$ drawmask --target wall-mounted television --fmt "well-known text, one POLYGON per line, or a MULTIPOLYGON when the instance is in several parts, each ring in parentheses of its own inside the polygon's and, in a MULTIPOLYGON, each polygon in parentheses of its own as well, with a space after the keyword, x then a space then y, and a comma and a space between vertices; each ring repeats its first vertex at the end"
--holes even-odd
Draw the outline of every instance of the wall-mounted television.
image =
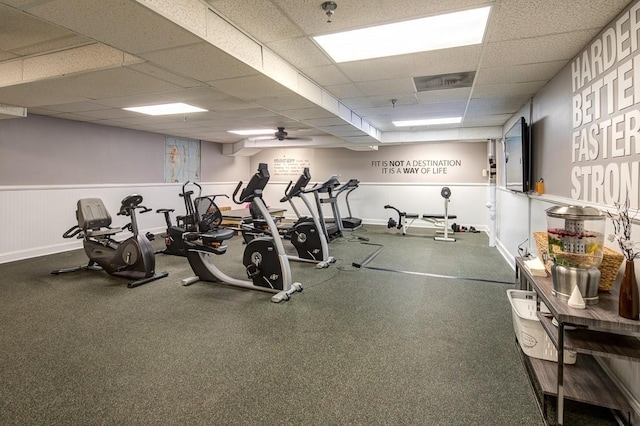
POLYGON ((504 137, 505 171, 505 178, 506 188, 513 191, 522 192, 528 192, 531 188, 531 151, 530 147, 528 127, 524 117, 520 117, 516 123, 505 133, 504 137))

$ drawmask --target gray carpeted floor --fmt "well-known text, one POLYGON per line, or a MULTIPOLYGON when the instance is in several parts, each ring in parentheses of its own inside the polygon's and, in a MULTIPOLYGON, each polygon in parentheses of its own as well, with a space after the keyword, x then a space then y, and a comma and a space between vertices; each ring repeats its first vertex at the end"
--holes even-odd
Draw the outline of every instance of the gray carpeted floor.
MULTIPOLYGON (((157 271, 169 271, 170 277, 129 290, 126 281, 100 272, 85 271, 55 276, 49 274, 54 269, 86 263, 82 250, 0 265, 0 424, 221 424, 292 424, 541 425, 542 420, 514 343, 511 312, 506 293, 515 276, 496 249, 489 248, 486 234, 460 234, 456 243, 435 242, 430 238, 393 235, 386 228, 370 226, 359 234, 386 246, 370 266, 427 273, 479 278, 496 282, 451 279, 354 268, 351 263, 361 261, 378 248, 345 238, 330 243, 330 251, 339 261, 329 269, 319 270, 308 264, 291 264, 294 277, 306 289, 280 305, 269 302, 270 294, 203 282, 184 287, 179 282, 192 274, 186 258, 157 255, 157 271)), ((243 278, 239 238, 232 240, 228 253, 214 259, 231 275, 243 278)), ((599 415, 570 412, 567 417, 583 424, 607 424, 611 421, 599 415)))

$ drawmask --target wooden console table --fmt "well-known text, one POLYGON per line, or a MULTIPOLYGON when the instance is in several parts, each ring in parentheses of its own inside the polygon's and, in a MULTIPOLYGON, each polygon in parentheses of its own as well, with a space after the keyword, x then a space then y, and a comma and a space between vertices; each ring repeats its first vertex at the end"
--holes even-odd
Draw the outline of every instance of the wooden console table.
POLYGON ((539 302, 543 302, 551 313, 537 313, 543 327, 558 351, 558 360, 564 359, 564 350, 570 350, 578 353, 577 362, 573 365, 566 365, 562 362, 551 362, 524 356, 529 375, 534 374, 543 392, 541 411, 546 420, 544 396, 557 396, 557 424, 562 425, 564 421, 564 398, 621 411, 629 416, 632 409, 626 397, 606 374, 593 356, 640 361, 640 321, 629 320, 618 316, 618 295, 607 292, 599 292, 599 304, 587 305, 587 309, 576 309, 569 307, 566 302, 552 295, 553 284, 551 277, 533 277, 525 267, 523 258, 517 257, 516 262, 516 283, 526 283, 528 287, 537 293, 539 302), (576 329, 567 330, 565 326, 575 326, 576 329), (552 322, 554 317, 558 324, 557 328, 552 322))

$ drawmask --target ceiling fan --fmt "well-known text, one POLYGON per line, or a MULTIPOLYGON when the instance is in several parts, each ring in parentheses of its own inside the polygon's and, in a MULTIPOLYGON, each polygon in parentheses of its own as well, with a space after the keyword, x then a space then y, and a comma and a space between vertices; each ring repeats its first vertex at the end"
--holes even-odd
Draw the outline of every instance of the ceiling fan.
POLYGON ((305 138, 289 137, 287 132, 286 132, 284 127, 277 127, 277 131, 274 134, 274 139, 276 139, 280 141, 287 140, 310 140, 310 138, 305 138))

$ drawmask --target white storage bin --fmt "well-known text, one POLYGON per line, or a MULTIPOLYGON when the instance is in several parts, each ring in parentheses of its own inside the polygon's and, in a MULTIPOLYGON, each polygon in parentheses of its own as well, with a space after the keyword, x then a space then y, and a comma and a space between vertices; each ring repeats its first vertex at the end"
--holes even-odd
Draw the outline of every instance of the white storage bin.
MULTIPOLYGON (((558 353, 546 332, 540 323, 536 311, 536 293, 531 291, 515 290, 506 290, 511 304, 514 330, 520 345, 524 353, 531 357, 557 362, 558 353)), ((576 361, 576 353, 572 351, 564 350, 564 364, 574 364, 576 361)))

